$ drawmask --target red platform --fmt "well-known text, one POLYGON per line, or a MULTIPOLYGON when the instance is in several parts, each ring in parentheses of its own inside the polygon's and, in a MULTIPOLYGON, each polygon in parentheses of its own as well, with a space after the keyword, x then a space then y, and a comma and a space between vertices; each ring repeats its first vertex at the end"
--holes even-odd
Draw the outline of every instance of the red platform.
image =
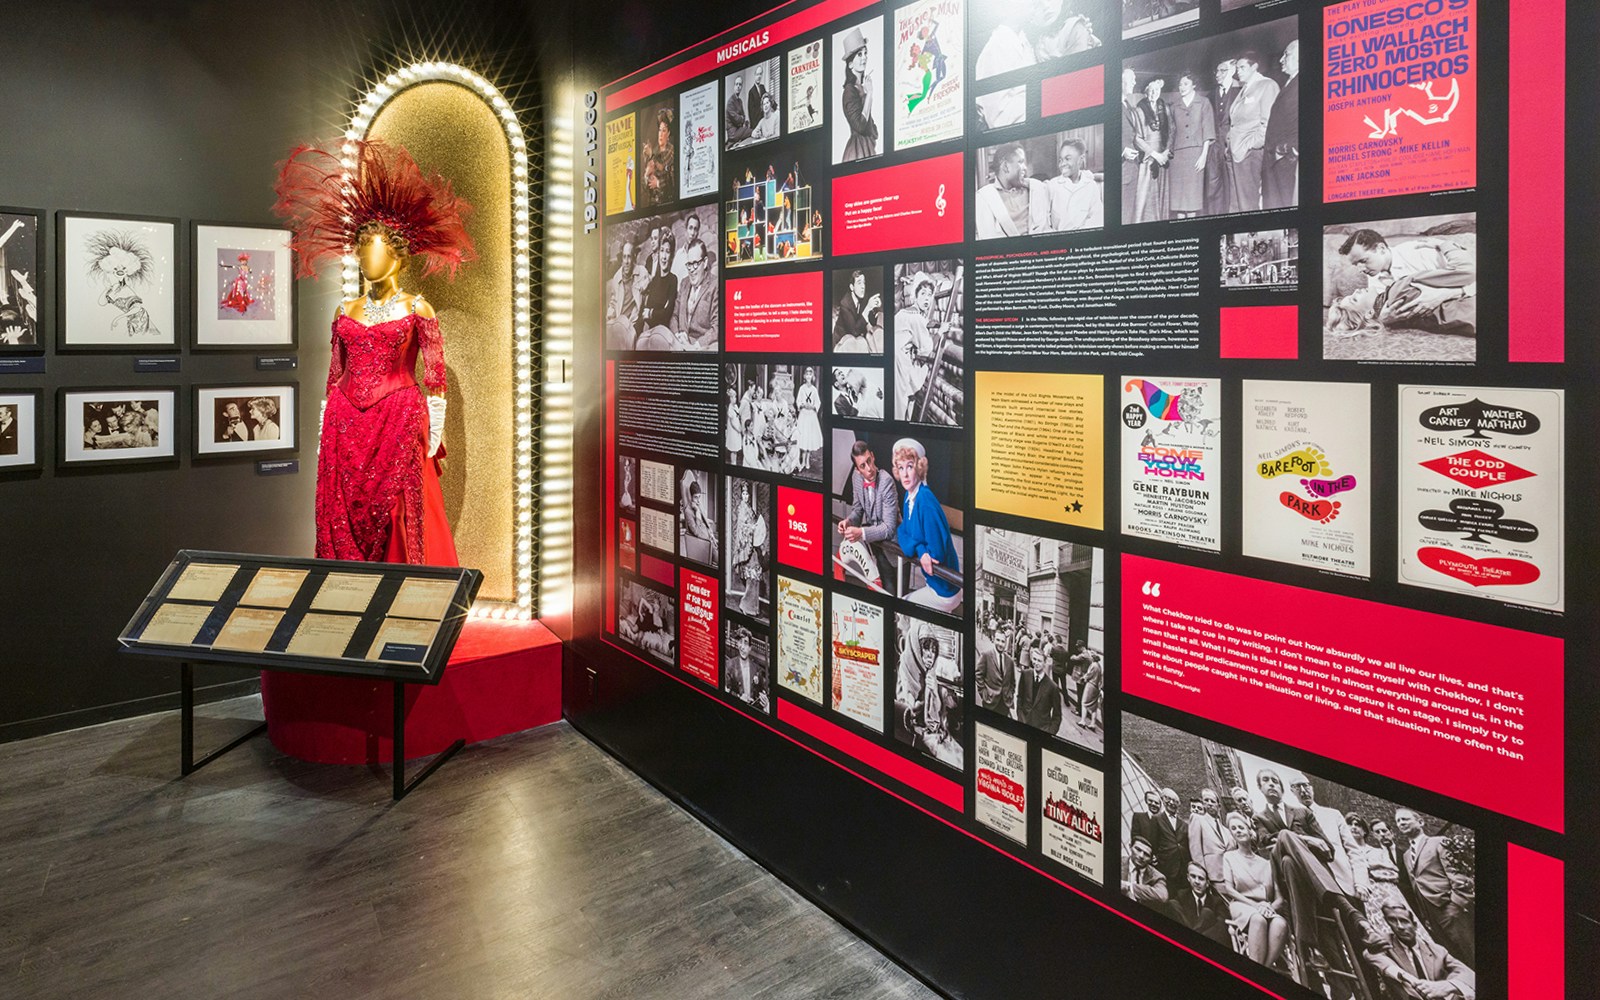
MULTIPOLYGON (((561 642, 539 621, 468 620, 438 686, 407 685, 405 743, 407 760, 439 753, 459 738, 471 744, 556 721, 561 715, 561 642)), ((262 674, 262 697, 270 741, 283 753, 306 761, 335 764, 385 763, 393 759, 393 687, 389 682, 268 671, 262 674)))

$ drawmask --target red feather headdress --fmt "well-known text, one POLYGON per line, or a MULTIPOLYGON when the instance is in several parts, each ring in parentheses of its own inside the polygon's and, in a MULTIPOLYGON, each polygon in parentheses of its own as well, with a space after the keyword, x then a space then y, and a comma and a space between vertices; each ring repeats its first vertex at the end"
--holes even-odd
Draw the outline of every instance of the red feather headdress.
POLYGON ((378 139, 352 142, 354 167, 346 168, 339 155, 311 146, 298 146, 279 167, 274 211, 292 230, 291 246, 297 257, 297 276, 314 276, 319 267, 353 252, 359 231, 366 225, 379 224, 403 241, 409 255, 422 261, 422 277, 446 269, 453 280, 459 265, 475 258, 475 249, 463 222, 473 209, 455 194, 449 181, 437 173, 426 177, 405 148, 378 139))

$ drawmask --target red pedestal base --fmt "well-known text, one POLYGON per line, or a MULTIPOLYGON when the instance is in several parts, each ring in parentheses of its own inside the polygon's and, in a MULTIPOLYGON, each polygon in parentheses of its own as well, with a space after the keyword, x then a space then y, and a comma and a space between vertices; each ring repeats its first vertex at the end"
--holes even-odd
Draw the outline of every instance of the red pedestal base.
MULTIPOLYGON (((407 685, 406 757, 412 759, 438 753, 459 738, 470 744, 556 721, 560 716, 561 645, 559 639, 539 622, 472 619, 466 625, 438 686, 407 685)), ((335 764, 383 763, 393 761, 393 684, 352 678, 268 672, 262 673, 262 696, 270 741, 283 753, 306 761, 335 764)))

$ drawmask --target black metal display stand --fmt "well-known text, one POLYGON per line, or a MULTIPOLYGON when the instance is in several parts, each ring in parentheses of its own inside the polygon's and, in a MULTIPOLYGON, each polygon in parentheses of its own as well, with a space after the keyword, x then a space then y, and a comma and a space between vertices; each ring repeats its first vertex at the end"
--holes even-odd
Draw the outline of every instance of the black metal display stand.
POLYGON ((393 799, 398 802, 466 744, 457 738, 407 782, 405 775, 405 689, 407 684, 438 685, 483 576, 474 569, 303 559, 182 549, 165 571, 119 638, 122 651, 180 663, 181 775, 188 775, 267 730, 265 721, 196 760, 194 742, 194 668, 199 664, 386 680, 393 685, 393 799))

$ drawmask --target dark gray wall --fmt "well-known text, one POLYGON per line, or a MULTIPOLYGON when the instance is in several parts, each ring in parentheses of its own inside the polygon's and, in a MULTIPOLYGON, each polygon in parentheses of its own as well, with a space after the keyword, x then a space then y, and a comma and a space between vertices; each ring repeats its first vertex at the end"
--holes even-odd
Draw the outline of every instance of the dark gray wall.
MULTIPOLYGON (((537 67, 544 42, 529 27, 532 9, 488 0, 347 2, 276 0, 272 3, 64 0, 7 5, 0 93, 0 203, 50 210, 47 261, 55 261, 54 211, 64 209, 268 224, 274 166, 296 142, 336 137, 363 80, 397 56, 459 59, 503 84, 527 117, 543 116, 537 67)), ((45 392, 46 470, 33 478, 0 478, 0 519, 5 525, 0 574, 0 741, 175 705, 176 671, 118 656, 114 638, 178 548, 201 548, 298 555, 311 555, 315 428, 328 354, 328 325, 338 298, 337 277, 329 275, 300 287, 301 473, 258 478, 252 462, 190 462, 189 385, 256 378, 253 354, 184 354, 180 375, 133 375, 129 355, 47 355, 47 375, 0 375, 0 387, 41 387, 45 392), (180 384, 180 463, 175 466, 65 473, 54 470, 55 390, 62 385, 180 384)), ((47 344, 55 336, 55 274, 40 289, 47 344)), ((238 686, 241 674, 206 673, 203 683, 238 686)))

